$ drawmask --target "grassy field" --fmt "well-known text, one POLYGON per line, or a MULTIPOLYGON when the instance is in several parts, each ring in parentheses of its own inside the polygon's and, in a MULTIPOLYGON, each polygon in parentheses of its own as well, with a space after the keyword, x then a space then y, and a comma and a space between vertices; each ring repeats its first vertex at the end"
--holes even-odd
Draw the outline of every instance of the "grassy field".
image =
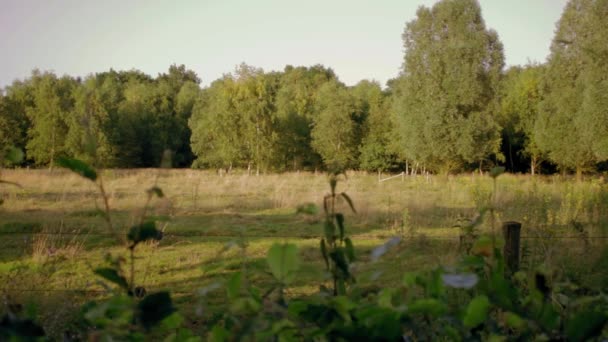
MULTIPOLYGON (((160 219, 159 226, 164 227, 165 237, 160 243, 143 245, 137 252, 135 281, 150 290, 169 289, 175 294, 182 310, 196 312, 200 289, 222 279, 233 270, 245 270, 251 282, 262 285, 271 280, 265 261, 266 250, 276 241, 289 241, 299 245, 304 267, 288 294, 310 293, 329 281, 318 247, 323 228, 322 198, 329 190, 326 174, 298 173, 256 176, 233 174, 221 177, 214 172, 191 170, 106 170, 102 176, 112 212, 113 225, 124 233, 145 214, 160 219), (166 196, 152 199, 145 209, 148 197, 146 190, 154 186, 161 188, 166 196), (317 213, 301 213, 298 208, 310 203, 316 204, 317 213)), ((4 202, 0 209, 0 291, 7 296, 36 304, 48 332, 59 333, 85 299, 104 295, 104 288, 92 270, 102 264, 106 255, 126 255, 125 247, 115 242, 100 211, 103 201, 94 183, 63 170, 2 170, 2 180, 19 183, 21 188, 2 183, 0 189, 4 202)), ((448 178, 437 176, 407 176, 379 182, 377 175, 351 173, 337 186, 353 199, 358 213, 351 213, 344 202, 339 208, 346 214, 347 231, 354 241, 359 259, 354 271, 360 284, 398 283, 405 272, 451 264, 459 255, 459 224, 471 219, 482 209, 491 205, 493 184, 491 177, 474 174, 448 178), (370 262, 369 251, 395 235, 402 237, 401 243, 380 261, 370 262)), ((594 288, 605 287, 608 281, 608 257, 605 253, 608 237, 608 187, 601 178, 578 182, 558 178, 503 175, 497 181, 495 230, 504 221, 522 221, 522 268, 546 267, 556 276, 594 288)), ((492 233, 492 220, 487 216, 478 229, 483 233, 492 233)), ((213 300, 222 304, 222 295, 213 300)))

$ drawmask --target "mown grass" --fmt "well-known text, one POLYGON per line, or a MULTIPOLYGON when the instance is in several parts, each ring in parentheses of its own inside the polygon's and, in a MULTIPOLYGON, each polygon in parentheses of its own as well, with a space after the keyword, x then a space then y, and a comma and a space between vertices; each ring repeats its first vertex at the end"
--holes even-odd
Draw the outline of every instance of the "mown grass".
MULTIPOLYGON (((288 294, 308 294, 329 281, 318 247, 322 232, 322 198, 329 191, 325 174, 302 173, 256 176, 236 174, 221 177, 212 172, 191 170, 106 170, 102 175, 112 210, 112 222, 123 232, 140 220, 147 197, 146 190, 155 185, 163 190, 165 197, 151 200, 147 215, 164 219, 165 238, 158 244, 148 244, 137 248, 136 282, 149 290, 168 289, 174 293, 183 310, 195 312, 198 305, 198 290, 226 277, 232 271, 245 270, 251 282, 262 287, 272 281, 265 262, 266 252, 273 242, 289 241, 299 245, 303 266, 296 282, 287 290, 288 294), (297 207, 313 202, 319 209, 315 215, 299 214, 297 207)), ((64 170, 4 170, 3 179, 21 184, 22 188, 2 185, 2 204, 0 217, 0 290, 6 295, 28 302, 37 302, 48 331, 60 330, 76 311, 77 303, 102 295, 104 288, 91 270, 103 264, 105 254, 126 254, 124 246, 117 245, 108 230, 101 211, 103 204, 94 184, 64 170)), ((359 258, 354 271, 362 285, 394 284, 402 280, 404 272, 428 269, 440 265, 448 265, 459 257, 457 223, 474 217, 481 209, 491 205, 492 178, 476 174, 453 177, 408 177, 379 182, 376 175, 350 173, 338 186, 353 198, 358 213, 351 213, 344 203, 339 209, 345 213, 348 233, 354 240, 359 258), (402 244, 378 262, 369 262, 369 251, 394 235, 402 236, 402 244)), ((556 275, 596 288, 605 287, 608 282, 605 238, 590 238, 608 235, 608 187, 600 178, 578 183, 557 177, 537 177, 505 175, 499 178, 497 196, 497 222, 513 220, 523 222, 523 267, 532 268, 542 265, 555 271, 556 275)), ((487 218, 478 229, 489 234, 492 227, 487 218)), ((212 298, 216 306, 224 302, 221 293, 212 298)))

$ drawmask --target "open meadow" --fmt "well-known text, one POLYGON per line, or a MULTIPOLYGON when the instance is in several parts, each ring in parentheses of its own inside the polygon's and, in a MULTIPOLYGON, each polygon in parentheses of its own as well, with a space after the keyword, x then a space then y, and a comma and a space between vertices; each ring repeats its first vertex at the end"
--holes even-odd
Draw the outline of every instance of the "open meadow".
MULTIPOLYGON (((360 286, 398 284, 405 273, 453 264, 463 252, 459 244, 460 228, 496 201, 494 220, 488 212, 475 230, 479 234, 491 234, 493 229, 498 232, 502 221, 522 222, 522 268, 531 270, 541 266, 557 278, 574 282, 592 289, 605 290, 608 283, 608 187, 601 178, 581 182, 555 177, 504 175, 498 178, 494 200, 492 177, 473 174, 447 177, 437 176, 403 176, 380 182, 378 175, 350 172, 338 184, 338 191, 345 191, 352 199, 357 213, 350 212, 347 203, 337 203, 345 215, 346 235, 350 236, 356 248, 357 260, 352 270, 360 286), (378 260, 371 260, 370 251, 395 236, 401 237, 399 244, 378 260)), ((180 311, 189 313, 188 325, 196 328, 201 304, 201 290, 226 278, 236 270, 245 272, 253 284, 262 285, 273 281, 265 259, 269 247, 276 242, 289 242, 298 245, 303 263, 294 282, 285 290, 287 296, 305 295, 330 282, 319 248, 319 240, 323 233, 323 196, 329 192, 328 176, 323 173, 292 173, 255 176, 236 173, 222 176, 210 171, 154 169, 108 170, 101 173, 110 208, 113 227, 123 235, 144 217, 155 220, 164 233, 161 241, 137 247, 135 282, 150 292, 163 289, 171 290, 180 311), (163 197, 149 196, 146 190, 155 187, 162 189, 163 197)), ((104 264, 106 254, 128 256, 124 243, 116 242, 104 218, 104 203, 94 183, 66 170, 56 169, 51 172, 46 170, 3 170, 1 179, 21 185, 1 184, 2 204, 0 218, 0 290, 3 296, 28 304, 35 304, 47 333, 57 336, 75 319, 79 308, 86 300, 107 296, 106 287, 92 269, 104 264)), ((219 291, 207 304, 224 304, 224 294, 219 291)))

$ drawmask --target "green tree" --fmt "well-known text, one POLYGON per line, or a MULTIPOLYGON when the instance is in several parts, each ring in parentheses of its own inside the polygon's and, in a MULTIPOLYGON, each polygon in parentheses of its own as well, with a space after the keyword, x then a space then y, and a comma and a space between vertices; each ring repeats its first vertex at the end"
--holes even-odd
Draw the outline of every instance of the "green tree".
POLYGON ((242 143, 239 130, 241 118, 235 110, 233 98, 236 86, 234 78, 230 75, 224 75, 224 77, 215 81, 207 88, 203 90, 193 107, 192 115, 189 121, 189 126, 192 132, 191 137, 191 148, 197 159, 193 165, 197 167, 220 167, 229 169, 238 164, 242 159, 242 143))
POLYGON ((27 131, 29 127, 29 121, 26 115, 26 106, 31 100, 31 88, 26 84, 22 82, 14 82, 12 86, 6 88, 6 93, 0 92, 0 149, 4 149, 8 147, 13 146, 25 150, 25 146, 27 141, 27 131))
POLYGON ((576 170, 577 178, 581 177, 583 170, 590 168, 596 163, 608 159, 608 145, 606 135, 608 131, 608 112, 606 112, 608 83, 608 27, 605 23, 605 19, 608 14, 608 0, 571 0, 567 5, 558 23, 556 33, 551 46, 551 51, 543 84, 544 99, 541 104, 539 120, 536 125, 536 139, 540 148, 547 153, 549 159, 556 163, 563 170, 576 170))
POLYGON ((240 116, 240 126, 238 127, 240 138, 243 144, 243 157, 249 171, 255 165, 258 174, 261 168, 266 169, 270 167, 274 153, 274 143, 277 139, 275 128, 275 100, 278 84, 278 77, 274 74, 264 74, 263 70, 241 64, 235 74, 236 87, 232 100, 236 114, 240 116))
POLYGON ((356 133, 357 129, 356 114, 353 98, 346 87, 337 81, 331 81, 321 86, 317 94, 315 116, 313 120, 313 126, 311 134, 312 138, 312 146, 321 156, 326 167, 332 170, 342 170, 356 166, 357 154, 357 140, 356 133))
POLYGON ((127 81, 124 90, 124 99, 119 105, 116 125, 118 129, 114 131, 114 144, 121 148, 117 158, 120 165, 124 167, 154 167, 159 165, 164 151, 164 143, 167 138, 166 132, 160 127, 159 121, 167 118, 158 118, 156 109, 164 105, 157 95, 157 90, 153 80, 141 81, 135 77, 127 81))
POLYGON ((446 0, 436 3, 432 8, 420 7, 417 12, 417 18, 407 24, 403 37, 406 52, 401 79, 397 84, 400 88, 396 93, 394 109, 400 119, 399 130, 402 136, 404 154, 438 171, 449 172, 470 163, 482 161, 493 154, 498 156, 500 144, 499 128, 494 117, 497 106, 496 95, 504 62, 502 46, 495 31, 486 29, 479 5, 475 0, 446 0))
POLYGON ((55 157, 66 153, 65 138, 67 134, 69 117, 72 112, 74 103, 72 93, 77 84, 75 80, 67 76, 60 78, 51 73, 41 73, 34 71, 32 77, 32 86, 33 102, 32 107, 28 107, 26 111, 28 117, 32 124, 28 131, 28 141, 26 146, 28 157, 33 158, 37 165, 48 165, 53 169, 55 157))
POLYGON ((195 72, 187 69, 184 65, 171 65, 167 74, 161 74, 156 80, 158 98, 156 101, 156 129, 162 136, 162 144, 166 149, 170 149, 174 154, 174 158, 173 165, 182 167, 190 165, 194 157, 190 145, 190 130, 188 126, 188 121, 192 113, 193 106, 200 90, 199 86, 200 80, 195 72))
POLYGON ((393 117, 390 112, 390 107, 387 95, 383 93, 378 82, 361 81, 351 90, 355 99, 355 106, 359 112, 358 132, 359 158, 359 167, 364 170, 381 172, 390 168, 396 163, 396 155, 391 148, 394 140, 394 124, 393 117))
POLYGON ((332 80, 337 80, 336 76, 332 70, 321 65, 317 65, 310 67, 299 67, 287 66, 282 74, 276 98, 277 131, 281 138, 277 140, 276 164, 279 169, 288 169, 297 170, 301 168, 317 168, 321 166, 321 157, 312 147, 311 129, 315 115, 315 104, 318 90, 324 84, 332 80))
POLYGON ((539 148, 535 136, 535 127, 539 114, 539 105, 542 99, 541 94, 540 84, 543 74, 543 67, 539 65, 530 65, 523 68, 517 67, 510 68, 503 80, 501 90, 501 122, 508 145, 509 161, 513 161, 513 154, 512 150, 521 148, 521 152, 530 158, 530 171, 533 176, 536 173, 543 157, 543 153, 539 148))
POLYGON ((189 123, 192 133, 192 150, 198 158, 195 166, 207 166, 224 167, 241 166, 246 167, 250 171, 254 166, 257 171, 269 169, 273 164, 275 157, 275 143, 277 139, 275 99, 279 83, 280 75, 273 73, 266 74, 260 69, 241 64, 237 69, 234 74, 226 75, 221 79, 213 82, 209 88, 203 90, 202 94, 193 107, 193 113, 189 123))
POLYGON ((112 164, 113 152, 113 147, 108 136, 108 132, 111 118, 104 102, 98 82, 97 76, 90 76, 79 86, 75 88, 73 96, 75 103, 73 113, 68 119, 68 132, 66 138, 66 149, 71 156, 78 158, 94 165, 104 166, 108 166, 112 164))

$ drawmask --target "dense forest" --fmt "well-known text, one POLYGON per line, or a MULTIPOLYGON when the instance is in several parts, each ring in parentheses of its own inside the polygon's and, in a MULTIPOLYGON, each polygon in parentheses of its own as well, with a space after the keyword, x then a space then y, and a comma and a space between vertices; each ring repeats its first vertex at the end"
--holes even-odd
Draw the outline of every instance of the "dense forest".
POLYGON ((182 65, 174 65, 155 78, 136 70, 101 72, 82 78, 34 70, 29 78, 18 80, 0 91, 0 146, 5 150, 13 146, 25 151, 24 165, 51 167, 59 156, 75 157, 103 168, 158 167, 165 150, 171 150, 174 167, 244 168, 259 172, 345 168, 372 171, 400 170, 416 168, 442 173, 481 169, 500 163, 512 171, 537 173, 543 170, 581 173, 605 168, 608 157, 608 23, 608 1, 570 0, 557 24, 547 63, 505 68, 503 47, 496 32, 486 27, 479 4, 474 0, 439 1, 432 8, 420 7, 414 20, 407 23, 403 35, 405 54, 400 74, 383 87, 376 82, 364 80, 353 86, 343 85, 331 68, 324 66, 286 66, 283 71, 269 72, 244 64, 204 88, 200 87, 200 76, 182 65))

